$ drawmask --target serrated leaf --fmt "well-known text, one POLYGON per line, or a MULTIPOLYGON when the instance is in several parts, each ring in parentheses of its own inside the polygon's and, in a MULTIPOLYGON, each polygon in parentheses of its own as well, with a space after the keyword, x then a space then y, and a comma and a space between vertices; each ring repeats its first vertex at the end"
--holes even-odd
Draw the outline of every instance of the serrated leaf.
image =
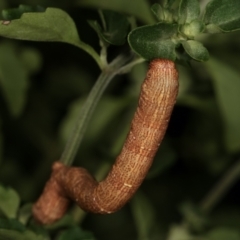
POLYGON ((238 103, 240 102, 240 96, 239 92, 240 86, 240 74, 239 70, 237 70, 215 59, 211 58, 211 60, 207 62, 206 66, 209 70, 209 74, 212 76, 215 90, 219 106, 223 119, 223 123, 225 127, 225 145, 229 152, 234 152, 239 151, 240 147, 240 124, 239 126, 240 118, 240 114, 239 107, 238 103))
POLYGON ((204 19, 205 24, 210 25, 214 25, 219 28, 224 32, 235 31, 239 29, 240 29, 240 1, 238 0, 214 0, 210 2, 207 4, 205 12, 204 19))
POLYGON ((164 58, 172 60, 175 60, 176 56, 175 49, 176 45, 171 39, 177 32, 177 24, 159 23, 158 24, 145 26, 135 29, 129 34, 128 39, 129 43, 131 47, 134 51, 145 59, 150 60, 156 58, 164 58))
POLYGON ((209 59, 209 55, 208 51, 200 42, 192 40, 190 40, 182 42, 183 47, 185 51, 186 51, 189 56, 195 60, 200 61, 207 61, 209 59))
POLYGON ((21 59, 17 56, 14 45, 2 43, 0 46, 0 84, 5 98, 8 105, 9 109, 13 116, 17 116, 20 115, 25 105, 26 99, 26 92, 28 88, 29 81, 28 80, 28 71, 22 63, 21 59))
POLYGON ((193 22, 191 21, 195 20, 199 18, 200 11, 200 7, 199 2, 198 0, 181 0, 179 7, 179 24, 183 24, 193 22))
POLYGON ((16 191, 13 189, 9 188, 5 188, 2 186, 0 186, 0 211, 8 218, 16 218, 18 209, 20 204, 20 198, 16 191))

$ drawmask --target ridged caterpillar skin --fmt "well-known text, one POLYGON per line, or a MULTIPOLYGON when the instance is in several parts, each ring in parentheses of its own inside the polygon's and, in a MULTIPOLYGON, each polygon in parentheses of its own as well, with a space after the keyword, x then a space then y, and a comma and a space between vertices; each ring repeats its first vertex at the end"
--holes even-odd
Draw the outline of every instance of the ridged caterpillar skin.
POLYGON ((75 167, 68 167, 59 162, 54 162, 51 178, 47 183, 42 194, 33 207, 33 214, 35 219, 42 224, 50 224, 61 218, 67 210, 69 204, 71 200, 75 201, 83 210, 90 212, 104 214, 112 213, 120 209, 129 201, 141 184, 146 176, 152 164, 154 157, 165 134, 168 124, 176 99, 178 91, 178 74, 173 61, 162 59, 156 59, 150 62, 147 75, 142 85, 138 105, 132 121, 129 133, 126 139, 121 152, 117 158, 106 178, 99 183, 90 175, 86 169, 75 167))

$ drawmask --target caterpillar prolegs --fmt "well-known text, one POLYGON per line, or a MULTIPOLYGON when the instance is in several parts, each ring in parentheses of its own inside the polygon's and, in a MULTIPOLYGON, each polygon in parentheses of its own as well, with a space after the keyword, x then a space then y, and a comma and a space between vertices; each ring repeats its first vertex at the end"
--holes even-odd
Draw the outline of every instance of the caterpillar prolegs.
POLYGON ((173 61, 162 59, 156 59, 150 62, 147 75, 142 85, 138 105, 132 121, 129 133, 126 139, 121 152, 117 158, 106 178, 102 182, 97 182, 85 169, 77 167, 68 167, 59 162, 53 164, 52 174, 44 189, 43 193, 33 207, 33 214, 35 219, 42 224, 50 224, 62 217, 66 211, 71 200, 75 201, 83 210, 95 213, 106 214, 114 212, 118 210, 125 205, 128 200, 132 197, 143 181, 151 166, 155 155, 162 140, 165 134, 168 124, 176 99, 178 91, 178 74, 173 61))

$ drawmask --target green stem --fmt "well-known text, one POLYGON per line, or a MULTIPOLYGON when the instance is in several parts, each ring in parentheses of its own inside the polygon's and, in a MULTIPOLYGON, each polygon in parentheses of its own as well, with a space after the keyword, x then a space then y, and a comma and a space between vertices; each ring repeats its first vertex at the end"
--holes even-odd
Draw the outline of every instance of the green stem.
POLYGON ((92 115, 97 104, 105 89, 113 78, 119 73, 119 68, 123 66, 130 58, 122 55, 113 60, 109 65, 109 66, 104 69, 97 80, 90 93, 84 105, 81 110, 75 126, 72 132, 61 157, 60 161, 67 165, 71 165, 73 161, 78 149, 92 115))
POLYGON ((105 67, 103 62, 102 62, 100 57, 98 53, 89 45, 81 41, 82 42, 71 42, 71 44, 83 50, 89 54, 96 62, 101 70, 105 67))
POLYGON ((134 60, 120 68, 118 72, 120 74, 124 74, 130 71, 132 68, 133 67, 136 65, 146 61, 146 60, 142 58, 138 58, 134 60))
POLYGON ((230 168, 224 176, 208 194, 203 200, 200 205, 200 206, 202 210, 203 211, 207 213, 211 211, 216 204, 221 200, 226 193, 240 177, 240 161, 238 161, 234 166, 230 168))

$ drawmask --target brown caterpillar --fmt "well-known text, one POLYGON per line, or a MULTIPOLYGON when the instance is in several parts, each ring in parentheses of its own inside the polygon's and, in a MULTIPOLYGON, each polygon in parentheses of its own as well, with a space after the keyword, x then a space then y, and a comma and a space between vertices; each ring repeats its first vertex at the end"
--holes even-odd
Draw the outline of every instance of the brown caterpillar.
POLYGON ((162 59, 156 59, 151 62, 145 79, 142 85, 138 106, 134 115, 128 135, 121 151, 110 171, 105 179, 98 183, 84 168, 68 167, 59 162, 54 162, 51 178, 47 183, 42 194, 33 207, 33 214, 35 219, 42 224, 50 224, 62 217, 66 211, 71 200, 75 201, 83 210, 95 213, 106 214, 115 212, 125 205, 134 194, 143 181, 151 166, 155 155, 164 136, 176 99, 178 91, 178 74, 173 61, 162 59))

